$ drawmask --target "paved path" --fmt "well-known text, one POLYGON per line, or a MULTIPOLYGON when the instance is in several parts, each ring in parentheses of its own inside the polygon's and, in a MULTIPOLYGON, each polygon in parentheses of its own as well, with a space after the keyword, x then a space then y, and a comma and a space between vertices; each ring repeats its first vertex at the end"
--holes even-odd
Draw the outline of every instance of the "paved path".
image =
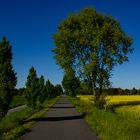
POLYGON ((24 105, 21 105, 23 106, 20 106, 13 108, 9 110, 8 109, 7 115, 9 115, 11 113, 15 112, 20 111, 28 106, 24 105))
POLYGON ((97 140, 97 138, 91 131, 89 127, 85 122, 82 117, 76 110, 68 100, 66 97, 67 96, 62 96, 51 109, 47 112, 43 118, 40 118, 36 119, 37 123, 32 129, 32 131, 22 136, 21 140, 97 140))

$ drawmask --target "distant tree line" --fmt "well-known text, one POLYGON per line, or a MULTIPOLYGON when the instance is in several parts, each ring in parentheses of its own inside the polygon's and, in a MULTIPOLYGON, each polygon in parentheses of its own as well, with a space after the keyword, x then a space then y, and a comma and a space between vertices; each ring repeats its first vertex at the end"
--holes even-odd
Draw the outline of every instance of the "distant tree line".
MULTIPOLYGON (((67 95, 71 96, 82 95, 93 95, 92 87, 91 84, 92 84, 91 82, 84 80, 86 81, 79 81, 81 80, 77 77, 74 78, 64 75, 62 82, 62 85, 64 89, 64 93, 67 95)), ((106 95, 140 95, 140 89, 136 89, 135 87, 131 89, 114 88, 109 88, 103 89, 103 94, 106 95)), ((98 92, 98 88, 97 91, 95 92, 98 92)))
POLYGON ((129 89, 115 88, 111 88, 107 89, 103 89, 104 93, 108 95, 140 95, 140 89, 132 88, 133 89, 129 89))

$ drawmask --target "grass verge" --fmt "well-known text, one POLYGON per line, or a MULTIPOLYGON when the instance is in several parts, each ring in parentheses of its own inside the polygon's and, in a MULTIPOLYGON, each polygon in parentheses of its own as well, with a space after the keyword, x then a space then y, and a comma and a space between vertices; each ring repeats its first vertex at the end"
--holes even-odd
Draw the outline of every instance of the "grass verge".
POLYGON ((10 105, 10 108, 12 108, 26 104, 26 100, 24 96, 22 95, 17 95, 15 96, 14 96, 10 105))
POLYGON ((2 139, 3 140, 18 140, 20 136, 27 132, 31 130, 32 127, 35 122, 34 121, 30 121, 30 120, 34 120, 35 118, 42 117, 47 110, 56 102, 58 98, 54 98, 56 99, 52 99, 48 101, 45 101, 43 105, 43 109, 39 111, 37 110, 33 110, 29 108, 26 108, 20 111, 12 113, 4 118, 0 121, 0 140, 2 139))
POLYGON ((108 111, 101 110, 95 107, 89 102, 81 102, 83 101, 76 99, 78 98, 69 98, 72 103, 74 104, 78 111, 82 114, 86 114, 85 117, 86 122, 90 125, 93 130, 102 140, 139 140, 140 138, 140 118, 134 119, 128 115, 122 115, 108 111))

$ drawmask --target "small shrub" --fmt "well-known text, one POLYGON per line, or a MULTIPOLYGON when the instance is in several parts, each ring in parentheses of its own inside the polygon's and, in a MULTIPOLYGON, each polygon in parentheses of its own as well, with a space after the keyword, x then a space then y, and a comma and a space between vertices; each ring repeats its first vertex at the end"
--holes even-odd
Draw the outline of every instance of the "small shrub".
POLYGON ((106 110, 107 106, 107 101, 105 96, 103 95, 99 96, 94 96, 94 100, 93 98, 94 104, 97 108, 104 109, 106 110))

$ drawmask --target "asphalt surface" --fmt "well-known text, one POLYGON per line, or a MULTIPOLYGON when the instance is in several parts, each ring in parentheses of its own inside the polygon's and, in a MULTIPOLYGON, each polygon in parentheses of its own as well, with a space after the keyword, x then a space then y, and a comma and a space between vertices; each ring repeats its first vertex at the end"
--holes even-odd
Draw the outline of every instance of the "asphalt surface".
POLYGON ((36 125, 32 128, 32 131, 28 133, 21 137, 21 140, 98 140, 98 139, 95 134, 91 131, 89 127, 85 122, 83 119, 83 116, 80 115, 68 100, 66 97, 67 96, 63 96, 56 102, 57 103, 48 110, 43 118, 38 118, 34 121, 37 121, 36 125))
POLYGON ((9 115, 11 113, 15 112, 20 111, 28 106, 24 105, 21 105, 23 106, 20 106, 13 108, 9 110, 8 109, 7 115, 9 115))

